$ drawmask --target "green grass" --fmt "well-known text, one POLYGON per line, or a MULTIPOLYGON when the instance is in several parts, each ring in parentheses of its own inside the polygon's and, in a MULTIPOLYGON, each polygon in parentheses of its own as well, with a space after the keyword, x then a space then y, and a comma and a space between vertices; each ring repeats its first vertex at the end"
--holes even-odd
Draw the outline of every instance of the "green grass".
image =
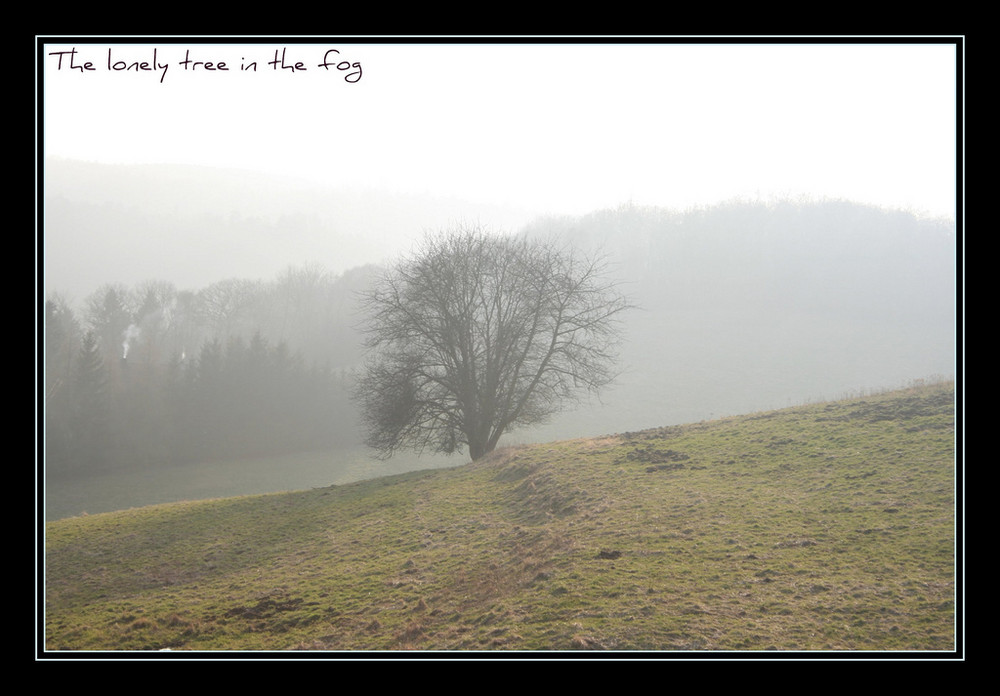
POLYGON ((58 520, 45 524, 45 645, 46 650, 369 651, 425 650, 834 651, 951 651, 956 649, 954 385, 938 384, 866 397, 635 433, 501 450, 477 463, 305 491, 172 504, 58 520))

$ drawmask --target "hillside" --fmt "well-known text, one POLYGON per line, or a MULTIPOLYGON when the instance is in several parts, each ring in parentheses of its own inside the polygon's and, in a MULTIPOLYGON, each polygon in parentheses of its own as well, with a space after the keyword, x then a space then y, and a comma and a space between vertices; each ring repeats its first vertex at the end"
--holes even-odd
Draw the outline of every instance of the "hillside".
POLYGON ((956 651, 956 470, 954 386, 950 383, 646 431, 506 449, 474 464, 298 492, 172 504, 61 520, 45 524, 44 648, 49 651, 255 651, 539 650, 716 651, 956 651))

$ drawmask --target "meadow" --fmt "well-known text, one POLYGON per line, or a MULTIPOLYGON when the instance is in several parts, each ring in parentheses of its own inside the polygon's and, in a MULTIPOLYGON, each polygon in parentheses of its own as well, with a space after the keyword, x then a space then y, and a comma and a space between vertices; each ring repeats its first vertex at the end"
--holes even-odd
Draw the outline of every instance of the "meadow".
POLYGON ((596 650, 672 654, 769 652, 951 654, 960 648, 960 459, 957 455, 955 385, 940 382, 854 398, 601 437, 506 448, 474 463, 288 492, 171 503, 48 521, 44 526, 43 651, 51 657, 82 651, 186 651, 251 655, 266 652, 325 655, 389 651, 539 652, 565 654, 596 650))

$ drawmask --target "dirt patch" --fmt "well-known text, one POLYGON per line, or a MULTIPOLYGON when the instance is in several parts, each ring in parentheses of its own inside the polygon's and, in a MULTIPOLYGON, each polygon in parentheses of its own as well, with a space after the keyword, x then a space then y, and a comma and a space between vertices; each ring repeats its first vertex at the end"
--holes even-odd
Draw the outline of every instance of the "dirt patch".
POLYGON ((668 449, 661 449, 651 445, 637 447, 627 453, 623 459, 619 459, 618 463, 629 462, 636 462, 650 464, 645 470, 650 473, 658 471, 683 469, 685 466, 684 462, 690 460, 690 456, 684 453, 668 449))
POLYGON ((684 453, 669 449, 665 450, 659 449, 651 445, 643 447, 638 447, 630 452, 625 457, 626 461, 635 461, 645 463, 658 463, 677 462, 689 460, 690 456, 684 453))
POLYGON ((266 598, 261 600, 252 606, 241 606, 228 610, 225 614, 227 617, 234 618, 258 619, 270 617, 282 612, 293 611, 301 607, 302 603, 302 598, 292 598, 285 600, 276 600, 272 598, 266 598))

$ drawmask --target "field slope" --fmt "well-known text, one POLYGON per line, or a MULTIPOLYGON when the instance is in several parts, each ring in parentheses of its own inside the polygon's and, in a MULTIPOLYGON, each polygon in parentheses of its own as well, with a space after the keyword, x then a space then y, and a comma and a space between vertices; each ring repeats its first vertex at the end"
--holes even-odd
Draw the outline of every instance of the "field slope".
POLYGON ((206 651, 573 650, 686 651, 951 651, 956 649, 956 479, 954 386, 949 383, 656 430, 502 450, 474 464, 299 492, 173 504, 60 520, 45 524, 44 645, 45 651, 194 650, 206 651))

